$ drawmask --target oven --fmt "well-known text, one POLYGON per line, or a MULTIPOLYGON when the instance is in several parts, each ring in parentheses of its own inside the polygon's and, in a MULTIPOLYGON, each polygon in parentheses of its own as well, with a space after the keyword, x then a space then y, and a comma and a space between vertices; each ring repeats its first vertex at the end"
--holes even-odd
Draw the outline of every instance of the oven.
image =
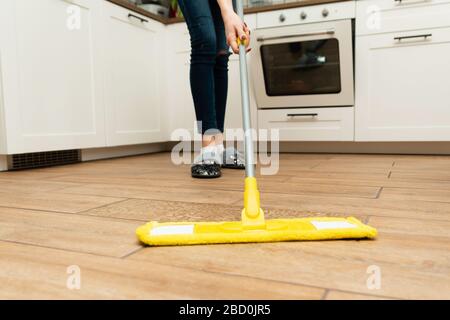
POLYGON ((352 18, 340 20, 272 27, 255 30, 254 35, 255 57, 252 57, 252 75, 258 108, 262 109, 285 108, 354 106, 353 39, 352 18))

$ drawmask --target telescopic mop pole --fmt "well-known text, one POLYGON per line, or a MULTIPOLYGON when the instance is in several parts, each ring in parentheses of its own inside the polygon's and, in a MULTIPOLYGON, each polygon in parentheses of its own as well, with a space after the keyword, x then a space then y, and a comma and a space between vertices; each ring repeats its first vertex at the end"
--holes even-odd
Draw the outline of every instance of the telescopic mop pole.
MULTIPOLYGON (((244 132, 245 154, 246 177, 255 177, 255 164, 254 159, 253 140, 251 126, 250 104, 249 99, 248 70, 247 71, 246 47, 244 42, 238 41, 239 46, 240 66, 241 92, 242 105, 243 127, 244 132)), ((243 22, 244 19, 244 13, 242 0, 237 0, 237 13, 241 18, 243 22)))
MULTIPOLYGON (((260 194, 258 188, 255 172, 255 167, 251 121, 249 95, 248 74, 246 52, 246 43, 249 39, 242 41, 238 39, 240 62, 241 95, 242 101, 243 128, 244 132, 245 154, 246 177, 245 181, 244 200, 244 208, 242 212, 242 226, 246 229, 264 229, 266 226, 264 213, 260 206, 260 194)), ((244 13, 242 0, 237 0, 237 13, 244 22, 244 13)))

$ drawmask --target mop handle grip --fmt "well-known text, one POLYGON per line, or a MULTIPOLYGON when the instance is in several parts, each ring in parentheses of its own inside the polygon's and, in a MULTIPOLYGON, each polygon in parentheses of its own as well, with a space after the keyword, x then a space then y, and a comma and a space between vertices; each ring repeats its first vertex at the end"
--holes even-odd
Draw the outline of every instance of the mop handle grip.
POLYGON ((241 46, 247 46, 248 42, 249 43, 248 39, 242 40, 238 37, 236 41, 237 41, 237 45, 240 47, 241 46))

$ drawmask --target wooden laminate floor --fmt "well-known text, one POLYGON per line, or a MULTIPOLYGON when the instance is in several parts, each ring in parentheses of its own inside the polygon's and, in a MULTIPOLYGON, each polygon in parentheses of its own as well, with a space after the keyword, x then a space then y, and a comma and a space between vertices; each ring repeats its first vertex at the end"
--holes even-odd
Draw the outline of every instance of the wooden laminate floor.
POLYGON ((450 157, 442 156, 293 154, 282 154, 279 161, 280 169, 277 175, 259 177, 263 205, 269 217, 336 216, 355 216, 380 230, 376 241, 335 241, 145 248, 136 241, 134 232, 136 227, 150 220, 170 221, 221 220, 236 220, 240 218, 243 178, 243 171, 224 170, 221 180, 192 180, 189 175, 189 167, 172 165, 169 153, 100 161, 27 171, 0 173, 0 298, 113 299, 164 299, 168 298, 243 299, 417 299, 450 298, 450 157))

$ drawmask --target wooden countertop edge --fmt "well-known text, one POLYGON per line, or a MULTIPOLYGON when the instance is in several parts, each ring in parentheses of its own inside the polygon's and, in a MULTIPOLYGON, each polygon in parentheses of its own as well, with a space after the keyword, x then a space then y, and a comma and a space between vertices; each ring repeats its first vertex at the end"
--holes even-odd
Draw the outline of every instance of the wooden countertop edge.
MULTIPOLYGON (((304 0, 300 2, 296 2, 254 7, 245 9, 245 14, 250 14, 269 11, 287 9, 315 5, 330 3, 339 2, 350 1, 348 0, 304 0)), ((107 1, 128 9, 142 15, 167 25, 177 23, 184 22, 184 18, 166 18, 149 12, 125 0, 105 0, 107 1)))

